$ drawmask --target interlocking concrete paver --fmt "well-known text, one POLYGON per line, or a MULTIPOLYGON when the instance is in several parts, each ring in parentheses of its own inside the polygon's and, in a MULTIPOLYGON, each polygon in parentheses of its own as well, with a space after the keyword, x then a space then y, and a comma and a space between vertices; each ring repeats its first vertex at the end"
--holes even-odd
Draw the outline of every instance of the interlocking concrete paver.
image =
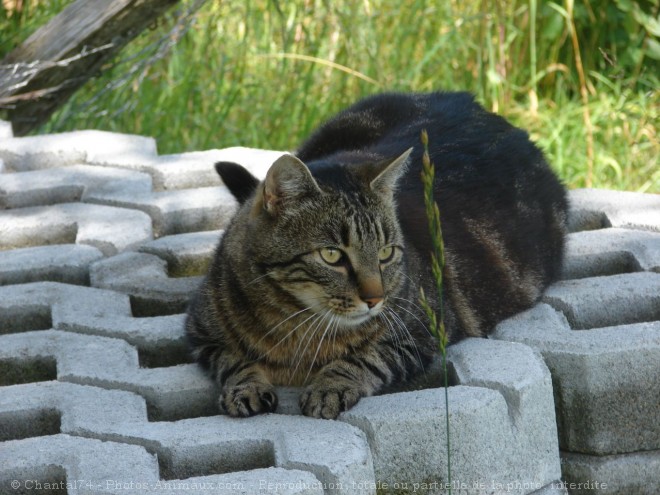
POLYGON ((657 407, 660 401, 660 321, 586 330, 572 330, 563 314, 547 305, 541 304, 530 310, 504 322, 497 327, 494 336, 499 339, 521 342, 537 349, 542 353, 553 376, 561 448, 571 452, 580 452, 598 455, 660 449, 660 424, 657 420, 657 407))
POLYGON ((154 241, 145 243, 140 247, 139 251, 156 255, 167 262, 169 276, 175 277, 201 275, 205 274, 220 239, 224 231, 207 231, 165 236, 154 241))
POLYGON ((572 212, 569 218, 569 227, 572 231, 608 227, 619 227, 645 230, 660 231, 660 195, 597 189, 577 189, 569 191, 569 199, 572 212))
POLYGON ((168 155, 162 155, 153 160, 152 165, 143 165, 144 169, 152 174, 157 190, 183 189, 216 186, 222 183, 212 165, 220 161, 229 161, 239 163, 246 167, 252 174, 259 178, 264 178, 269 166, 281 156, 283 152, 239 147, 228 148, 168 155))
POLYGON ((4 210, 0 210, 0 250, 43 245, 76 243, 90 245, 99 249, 104 255, 109 256, 152 239, 151 217, 142 212, 129 209, 78 203, 64 203, 54 205, 4 210))
MULTIPOLYGON (((359 430, 338 422, 319 422, 305 418, 295 418, 279 415, 259 417, 244 421, 246 428, 236 428, 236 420, 228 417, 203 418, 165 423, 148 423, 144 399, 131 393, 65 383, 47 382, 6 387, 0 405, 0 439, 9 440, 8 434, 17 432, 20 439, 27 430, 35 436, 42 436, 40 424, 24 425, 26 411, 43 410, 56 410, 60 415, 61 426, 55 434, 61 433, 141 445, 158 456, 161 477, 168 479, 195 476, 206 473, 262 468, 272 465, 282 468, 309 471, 325 484, 341 486, 334 493, 372 493, 373 490, 357 490, 353 487, 360 483, 374 484, 370 453, 365 438, 359 430)), ((261 480, 269 484, 279 481, 266 477, 261 480)), ((20 445, 14 450, 20 452, 20 445)))
POLYGON ((225 227, 237 209, 237 202, 225 186, 192 189, 136 194, 130 191, 91 192, 85 197, 86 202, 126 208, 131 208, 143 211, 152 217, 154 234, 158 236, 205 230, 215 230, 225 227))
MULTIPOLYGON (((449 365, 459 385, 449 388, 449 411, 452 448, 451 457, 453 486, 459 491, 468 487, 470 494, 499 492, 526 493, 539 489, 560 478, 560 470, 550 375, 541 357, 524 345, 480 339, 468 339, 450 348, 448 353, 449 365)), ((422 485, 443 476, 443 466, 447 465, 446 443, 444 395, 437 388, 362 399, 352 410, 341 414, 340 419, 360 427, 366 434, 372 448, 376 477, 392 487, 407 481, 410 487, 422 485), (403 457, 411 462, 400 462, 403 457)))
POLYGON ((660 273, 641 272, 635 273, 561 281, 552 285, 542 297, 542 301, 562 311, 574 329, 586 329, 648 321, 660 320, 660 273))
POLYGON ((156 144, 154 139, 141 136, 124 134, 93 130, 83 130, 56 134, 9 138, 0 140, 0 156, 5 162, 8 169, 18 172, 85 163, 109 163, 113 161, 132 160, 145 160, 156 155, 156 144))
POLYGON ((134 392, 140 394, 147 402, 149 417, 154 420, 171 420, 217 413, 216 400, 218 393, 213 384, 196 365, 192 364, 158 368, 140 368, 138 351, 126 342, 119 339, 77 334, 53 330, 44 330, 5 335, 0 337, 0 361, 11 363, 17 375, 26 374, 28 378, 19 382, 27 381, 32 372, 32 364, 47 357, 56 361, 56 376, 51 378, 66 382, 134 392))
POLYGON ((609 228, 600 230, 577 232, 568 235, 567 250, 563 268, 562 279, 568 279, 584 278, 639 271, 647 271, 660 272, 660 233, 616 228, 609 228))
POLYGON ((32 247, 0 252, 0 285, 5 285, 41 281, 52 281, 83 285, 89 285, 89 265, 95 261, 103 258, 103 253, 97 248, 87 245, 65 244, 63 245, 32 247))
POLYGON ((97 167, 86 165, 73 165, 68 167, 54 168, 20 173, 6 174, 0 182, 0 209, 7 208, 16 208, 63 203, 85 200, 88 195, 120 193, 130 195, 148 194, 152 187, 151 177, 147 174, 134 171, 114 168, 97 167))
POLYGON ((5 140, 3 139, 8 139, 13 137, 13 132, 11 123, 7 121, 1 120, 0 121, 0 139, 5 140))
POLYGON ((90 267, 90 278, 92 286, 126 293, 131 295, 133 303, 134 312, 142 316, 183 312, 189 299, 201 282, 202 276, 173 278, 169 276, 167 262, 157 256, 151 254, 130 252, 121 254, 95 263, 90 267))
POLYGON ((147 452, 143 447, 60 434, 5 442, 0 450, 0 488, 3 494, 27 494, 43 492, 50 493, 89 494, 102 492, 106 486, 106 481, 122 484, 129 484, 137 480, 154 479, 158 472, 158 466, 155 456, 147 452))
POLYGON ((659 492, 658 475, 660 471, 660 450, 647 452, 638 452, 629 454, 609 456, 593 456, 581 454, 567 453, 562 454, 562 466, 567 485, 572 484, 576 485, 570 493, 595 493, 607 495, 633 494, 638 495, 655 495, 659 492), (577 488, 578 484, 582 484, 582 488, 577 488))
MULTIPOLYGON (((368 493, 384 482, 407 483, 419 493, 435 489, 421 484, 444 479, 444 393, 437 389, 437 369, 414 385, 424 389, 365 398, 336 423, 301 417, 297 402, 300 389, 280 387, 278 414, 238 421, 217 413, 218 387, 189 359, 183 329, 185 304, 209 263, 222 230, 236 205, 212 167, 217 160, 243 163, 260 179, 281 152, 235 148, 158 156, 153 139, 93 131, 14 139, 0 123, 0 286, 0 402, 0 453, 16 454, 6 466, 0 458, 0 493, 12 476, 34 474, 35 480, 70 480, 75 476, 149 482, 140 493, 180 493, 184 486, 160 482, 224 483, 222 493, 322 493, 368 493), (113 476, 105 467, 121 453, 125 459, 113 476), (327 482, 347 482, 333 490, 327 482)), ((540 305, 499 325, 492 339, 469 340, 451 348, 449 401, 454 480, 484 483, 467 489, 467 493, 567 493, 559 483, 559 445, 562 449, 562 476, 566 482, 605 481, 611 487, 602 493, 654 493, 660 491, 658 460, 660 440, 655 411, 660 400, 658 323, 660 302, 660 199, 655 195, 596 190, 570 191, 569 240, 562 281, 551 287, 540 305)), ((103 487, 93 493, 126 493, 126 486, 103 487)), ((87 487, 70 493, 92 493, 87 487)))

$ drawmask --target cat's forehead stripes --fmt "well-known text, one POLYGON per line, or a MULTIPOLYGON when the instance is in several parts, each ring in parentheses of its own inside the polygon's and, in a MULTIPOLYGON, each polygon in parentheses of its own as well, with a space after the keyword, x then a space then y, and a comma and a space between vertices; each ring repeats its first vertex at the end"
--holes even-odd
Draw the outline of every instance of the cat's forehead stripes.
POLYGON ((384 229, 383 220, 378 212, 370 208, 364 207, 356 202, 353 198, 349 198, 344 196, 339 203, 341 208, 339 217, 341 222, 339 236, 342 244, 346 246, 356 245, 361 246, 365 244, 376 243, 379 247, 388 241, 389 229, 384 229))

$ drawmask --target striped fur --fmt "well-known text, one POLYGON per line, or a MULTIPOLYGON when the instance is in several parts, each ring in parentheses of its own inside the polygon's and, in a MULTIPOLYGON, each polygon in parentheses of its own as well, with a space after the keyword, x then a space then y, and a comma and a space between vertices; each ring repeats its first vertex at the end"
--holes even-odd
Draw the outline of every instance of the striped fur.
POLYGON ((533 305, 557 274, 562 257, 566 216, 565 191, 526 134, 478 106, 468 94, 387 94, 365 99, 324 124, 293 156, 287 155, 275 162, 261 183, 236 164, 222 163, 215 168, 242 204, 218 246, 210 271, 189 307, 186 329, 195 357, 210 370, 222 388, 220 406, 233 417, 274 411, 278 405, 274 385, 305 386, 299 402, 304 415, 332 418, 382 387, 411 378, 428 366, 435 347, 417 303, 420 287, 435 298, 429 266, 430 239, 427 231, 420 177, 422 148, 418 145, 421 129, 428 130, 431 156, 437 167, 435 193, 440 206, 446 250, 445 287, 446 324, 453 343, 465 336, 485 336, 497 322, 533 305))

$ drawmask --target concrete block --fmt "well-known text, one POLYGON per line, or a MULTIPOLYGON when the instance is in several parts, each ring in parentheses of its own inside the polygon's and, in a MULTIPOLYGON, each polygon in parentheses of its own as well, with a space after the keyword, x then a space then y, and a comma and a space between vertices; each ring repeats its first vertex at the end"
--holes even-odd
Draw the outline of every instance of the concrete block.
POLYGON ((4 160, 9 169, 18 172, 85 163, 109 163, 128 160, 139 161, 147 160, 156 156, 156 144, 154 139, 140 136, 93 130, 83 130, 56 134, 19 137, 0 140, 0 158, 4 160))
POLYGON ((0 211, 0 250, 55 244, 86 244, 97 248, 107 257, 152 239, 151 218, 143 212, 121 208, 77 203, 65 203, 48 206, 34 207, 0 211))
POLYGON ((142 155, 132 156, 128 154, 98 161, 91 159, 86 162, 96 165, 102 165, 125 168, 150 174, 153 178, 154 188, 157 191, 220 186, 221 181, 214 168, 214 164, 219 161, 229 161, 238 163, 246 167, 254 175, 258 178, 264 178, 269 167, 284 152, 240 147, 233 147, 228 149, 200 151, 158 156, 148 156, 142 155))
POLYGON ((167 262, 157 256, 144 253, 131 252, 122 254, 94 263, 90 269, 90 280, 92 286, 126 293, 131 296, 133 311, 135 316, 151 316, 184 312, 190 297, 201 283, 202 277, 170 278, 168 274, 167 262))
POLYGON ((39 282, 0 287, 0 334, 52 328, 53 323, 77 315, 93 316, 97 318, 113 318, 131 315, 129 299, 126 295, 108 291, 53 282, 39 282))
POLYGON ((162 190, 183 189, 216 186, 221 185, 222 183, 214 168, 215 163, 221 161, 228 161, 238 163, 244 166, 257 178, 263 179, 270 165, 281 156, 284 152, 241 147, 231 147, 233 148, 211 150, 159 156, 149 168, 153 176, 157 189, 162 190))
POLYGON ((167 236, 144 244, 138 249, 138 251, 155 255, 167 262, 169 277, 179 277, 205 275, 214 253, 224 231, 205 231, 167 236))
POLYGON ((13 131, 12 127, 11 122, 2 120, 0 120, 0 140, 8 139, 13 138, 13 131))
POLYGON ((90 335, 96 335, 121 339, 136 347, 138 352, 140 366, 149 368, 173 366, 192 362, 184 331, 185 314, 139 318, 117 314, 112 316, 99 316, 82 312, 69 312, 65 314, 59 311, 52 321, 52 327, 55 329, 90 335))
POLYGON ((560 281, 550 286, 542 297, 542 301, 563 312, 573 329, 586 329, 649 321, 660 320, 660 273, 641 272, 609 276, 560 281))
POLYGON ((56 283, 43 282, 9 286, 0 288, 0 333, 12 333, 50 328, 84 334, 123 339, 138 349, 140 365, 144 367, 160 367, 187 363, 191 360, 184 334, 183 325, 185 315, 181 314, 176 315, 142 318, 133 318, 129 297, 125 294, 93 288, 86 288, 56 283))
POLYGON ((562 272, 562 279, 571 279, 610 275, 640 271, 647 271, 660 272, 660 233, 613 228, 591 231, 586 231, 569 234, 567 240, 567 249, 562 272))
POLYGON ((109 427, 97 432, 96 437, 105 439, 151 446, 158 454, 162 477, 169 479, 223 472, 273 467, 309 472, 328 488, 328 492, 339 494, 376 494, 371 455, 364 434, 356 428, 340 422, 271 414, 242 419, 238 419, 221 416, 188 419, 169 423, 126 423, 116 428, 109 427))
POLYGON ((654 495, 660 492, 660 450, 608 456, 594 456, 571 453, 562 453, 562 463, 564 479, 564 485, 569 489, 570 493, 596 493, 606 495, 628 494, 633 495, 654 495))
POLYGON ((4 384, 18 384, 47 379, 105 388, 129 391, 139 394, 146 400, 150 420, 170 421, 183 418, 216 414, 218 391, 197 365, 192 364, 158 368, 140 368, 137 350, 123 340, 51 330, 43 330, 0 336, 0 366, 12 372, 13 382, 4 384), (46 365, 46 374, 38 369, 46 365), (55 367, 48 369, 49 362, 55 363, 55 367))
POLYGON ((577 189, 569 191, 570 212, 569 217, 569 230, 573 232, 583 230, 591 230, 606 227, 617 227, 643 230, 660 231, 660 195, 596 189, 577 189))
POLYGON ((0 492, 7 494, 27 494, 44 491, 49 493, 89 494, 102 492, 106 487, 106 479, 115 483, 128 486, 138 480, 157 479, 158 465, 155 456, 147 452, 144 447, 59 434, 49 436, 4 442, 0 451, 0 492))
POLYGON ((141 210, 148 214, 153 222, 154 235, 158 237, 167 235, 204 230, 217 230, 226 226, 237 209, 237 202, 226 187, 220 186, 172 191, 153 192, 137 195, 130 192, 91 192, 85 197, 85 202, 141 210))
MULTIPOLYGON (((320 481, 311 473, 305 471, 270 467, 271 468, 256 469, 248 471, 234 472, 222 475, 215 475, 189 478, 184 480, 160 480, 151 484, 140 493, 156 495, 178 495, 182 493, 205 495, 212 493, 221 493, 225 495, 266 495, 270 494, 283 495, 321 495, 325 493, 324 487, 329 485, 320 481)), ((118 491, 124 489, 118 487, 118 491)))
POLYGON ((560 480, 556 480, 542 488, 539 490, 535 491, 530 495, 567 495, 568 493, 564 482, 560 480))
POLYGON ((507 320, 496 327, 493 338, 523 343, 540 351, 551 372, 553 379, 560 447, 565 451, 595 455, 606 455, 660 449, 660 424, 657 420, 657 410, 660 398, 660 321, 576 331, 571 329, 565 317, 548 305, 540 304, 530 310, 507 320))
POLYGON ((86 245, 64 244, 65 245, 45 246, 17 249, 6 251, 0 251, 0 285, 18 284, 39 281, 53 281, 81 285, 89 285, 89 265, 93 262, 103 258, 103 253, 95 247, 86 245))
POLYGON ((0 209, 7 208, 16 208, 72 202, 83 200, 90 194, 116 194, 137 195, 148 194, 151 190, 152 185, 151 178, 148 174, 123 169, 98 167, 83 165, 73 165, 68 167, 56 168, 4 175, 0 185, 0 209))
POLYGON ((147 420, 147 411, 144 399, 139 395, 124 391, 112 390, 55 381, 49 381, 3 387, 0 399, 0 440, 5 441, 63 433, 78 436, 87 436, 110 424, 115 428, 127 422, 133 423, 147 420), (42 412, 42 419, 49 410, 53 419, 53 426, 38 420, 39 416, 36 412, 42 412), (33 417, 26 415, 26 411, 34 411, 33 417))
MULTIPOLYGON (((525 346, 482 339, 469 339, 449 348, 450 367, 458 385, 449 388, 449 418, 451 437, 452 488, 463 493, 529 493, 540 489, 559 478, 560 470, 550 375, 540 356, 525 346)), ((354 408, 340 415, 340 420, 355 425, 365 432, 373 454, 376 477, 386 491, 411 490, 418 492, 439 493, 448 479, 444 475, 447 463, 444 389, 428 389, 414 392, 406 392, 362 399, 354 408)))
MULTIPOLYGON (((367 443, 360 431, 342 423, 270 415, 241 421, 249 424, 249 428, 236 428, 236 420, 227 417, 201 418, 170 423, 149 423, 143 398, 130 393, 56 382, 47 382, 6 387, 0 402, 0 433, 17 434, 21 439, 26 431, 32 436, 65 434, 109 440, 115 437, 123 443, 138 444, 157 454, 160 467, 160 477, 167 480, 261 468, 260 479, 250 476, 263 493, 270 493, 266 488, 276 482, 292 484, 294 489, 284 493, 300 493, 294 488, 309 488, 312 494, 323 488, 322 482, 339 488, 334 493, 370 493, 374 491, 353 489, 359 484, 373 483, 373 468, 367 443), (60 431, 44 431, 41 423, 25 424, 26 411, 58 411, 60 431), (272 466, 281 468, 274 472, 265 469, 272 466), (300 476, 305 470, 313 475, 300 476)), ((152 473, 143 473, 150 482, 156 481, 152 473)), ((226 480, 238 481, 234 475, 226 480)))

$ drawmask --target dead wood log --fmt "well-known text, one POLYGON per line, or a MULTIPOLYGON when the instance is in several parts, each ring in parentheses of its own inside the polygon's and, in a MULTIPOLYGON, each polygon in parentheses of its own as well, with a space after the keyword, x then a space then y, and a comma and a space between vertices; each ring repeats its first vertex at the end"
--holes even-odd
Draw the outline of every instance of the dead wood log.
POLYGON ((60 107, 89 79, 99 74, 103 65, 115 56, 120 50, 179 0, 76 0, 45 25, 40 28, 21 45, 8 54, 0 63, 0 107, 5 108, 16 136, 24 135, 45 122, 60 107))

